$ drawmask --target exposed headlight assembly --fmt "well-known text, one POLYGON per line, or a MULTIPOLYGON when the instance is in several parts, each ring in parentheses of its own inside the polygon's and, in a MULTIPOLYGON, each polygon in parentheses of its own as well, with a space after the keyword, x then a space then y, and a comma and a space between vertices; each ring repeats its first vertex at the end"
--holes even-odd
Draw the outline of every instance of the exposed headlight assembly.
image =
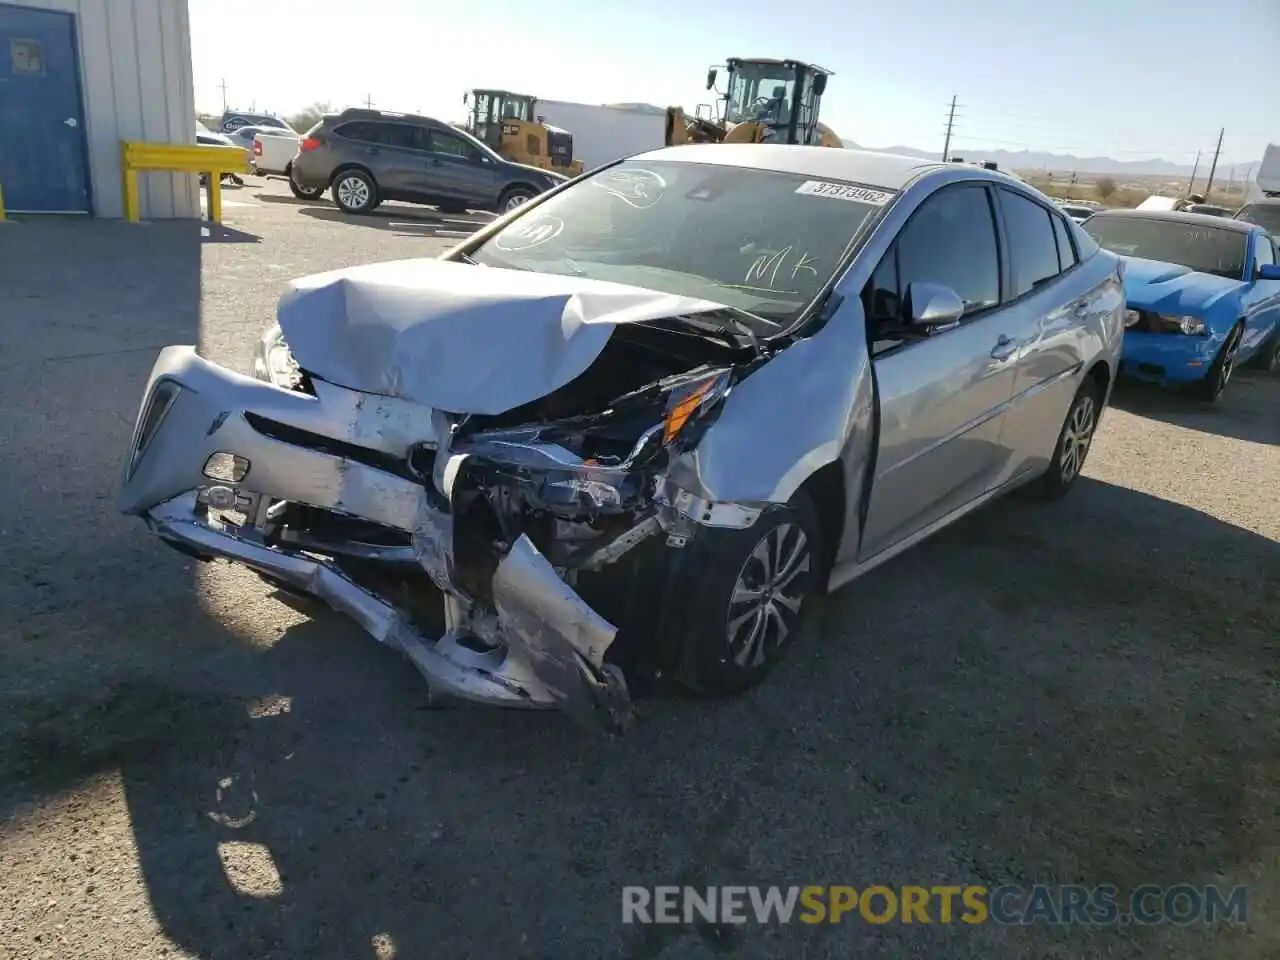
POLYGON ((263 336, 258 345, 253 362, 253 373, 256 378, 280 387, 291 388, 296 385, 300 371, 278 325, 273 325, 263 336))
POLYGON ((1190 336, 1202 336, 1205 332, 1205 325, 1202 318, 1186 315, 1158 315, 1160 323, 1171 332, 1178 332, 1190 336))

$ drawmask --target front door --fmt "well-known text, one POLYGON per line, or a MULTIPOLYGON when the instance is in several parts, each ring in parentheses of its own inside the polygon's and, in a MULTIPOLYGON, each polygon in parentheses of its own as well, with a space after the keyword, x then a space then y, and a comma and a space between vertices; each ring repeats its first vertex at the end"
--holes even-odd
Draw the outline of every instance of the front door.
POLYGON ((490 208, 496 203, 499 176, 495 164, 490 162, 466 139, 438 129, 432 129, 430 133, 430 152, 426 158, 424 174, 430 193, 462 203, 473 209, 490 208))
POLYGON ((866 297, 879 402, 879 438, 873 483, 859 554, 866 561, 986 493, 1007 458, 1001 443, 1003 418, 1014 389, 1017 361, 1007 311, 1001 308, 1000 256, 991 197, 982 184, 946 186, 922 202, 877 267, 866 297), (954 290, 967 307, 959 325, 916 340, 888 340, 876 331, 901 329, 908 285, 914 282, 941 284, 954 290))
POLYGON ((70 14, 0 5, 0 186, 6 211, 40 213, 90 213, 89 181, 74 18, 70 14))

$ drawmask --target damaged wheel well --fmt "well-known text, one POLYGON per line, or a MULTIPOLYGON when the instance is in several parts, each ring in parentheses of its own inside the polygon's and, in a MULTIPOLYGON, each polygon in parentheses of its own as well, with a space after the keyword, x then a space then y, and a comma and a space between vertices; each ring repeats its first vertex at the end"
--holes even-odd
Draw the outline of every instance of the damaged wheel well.
POLYGON ((839 532, 843 527, 846 508, 846 494, 840 462, 836 461, 822 467, 804 481, 800 488, 809 496, 817 512, 820 526, 824 534, 830 531, 832 535, 824 535, 821 539, 822 553, 821 559, 824 571, 831 571, 839 544, 839 532))

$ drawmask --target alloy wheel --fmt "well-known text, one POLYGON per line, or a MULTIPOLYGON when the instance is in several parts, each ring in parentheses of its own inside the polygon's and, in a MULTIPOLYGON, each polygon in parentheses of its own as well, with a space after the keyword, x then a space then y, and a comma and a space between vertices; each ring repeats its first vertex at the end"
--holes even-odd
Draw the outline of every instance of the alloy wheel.
POLYGON ((1093 396, 1086 393, 1080 397, 1070 413, 1063 430, 1060 459, 1061 479, 1066 483, 1072 482, 1082 469, 1093 436, 1096 423, 1096 404, 1093 396))
POLYGON ((527 203, 530 198, 523 194, 516 194, 508 199, 504 207, 504 212, 509 212, 527 203))
POLYGON ((1238 331, 1232 333, 1224 349, 1221 362, 1219 366, 1217 383, 1215 392, 1220 394, 1224 390, 1230 379, 1233 371, 1235 358, 1241 338, 1238 331))
POLYGON ((793 523, 783 523, 769 531, 757 544, 740 570, 730 599, 727 618, 727 636, 730 656, 736 664, 749 669, 760 665, 784 645, 797 626, 801 607, 807 591, 812 562, 811 543, 800 526, 793 523))
POLYGON ((370 197, 368 185, 360 178, 352 176, 344 178, 339 181, 337 191, 340 202, 345 206, 355 209, 361 209, 368 204, 370 197))

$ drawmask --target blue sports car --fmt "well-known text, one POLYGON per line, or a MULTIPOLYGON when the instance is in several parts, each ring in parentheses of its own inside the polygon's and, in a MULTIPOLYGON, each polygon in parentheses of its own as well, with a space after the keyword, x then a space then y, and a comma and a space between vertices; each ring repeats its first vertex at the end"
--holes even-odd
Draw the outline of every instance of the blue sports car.
POLYGON ((1125 260, 1124 284, 1128 309, 1120 372, 1136 378, 1189 387, 1205 400, 1218 400, 1238 362, 1273 370, 1280 367, 1280 258, 1273 236, 1257 224, 1186 212, 1115 210, 1099 212, 1084 222, 1083 229, 1101 246, 1125 260))

